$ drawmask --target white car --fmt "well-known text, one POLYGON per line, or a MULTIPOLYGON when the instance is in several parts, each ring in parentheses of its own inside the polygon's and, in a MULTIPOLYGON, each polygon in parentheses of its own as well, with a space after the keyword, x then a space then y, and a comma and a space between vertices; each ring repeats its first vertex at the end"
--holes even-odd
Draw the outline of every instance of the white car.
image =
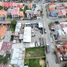
POLYGON ((50 45, 48 43, 46 46, 46 52, 49 53, 50 51, 50 45))

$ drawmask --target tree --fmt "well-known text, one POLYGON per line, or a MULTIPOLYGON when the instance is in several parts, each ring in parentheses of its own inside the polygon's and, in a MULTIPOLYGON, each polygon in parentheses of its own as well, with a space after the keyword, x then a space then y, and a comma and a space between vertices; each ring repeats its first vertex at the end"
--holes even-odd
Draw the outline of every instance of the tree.
POLYGON ((48 24, 49 28, 50 30, 51 28, 51 27, 55 24, 51 22, 51 23, 48 24))
POLYGON ((16 20, 12 20, 10 26, 11 31, 14 32, 15 30, 16 25, 17 21, 16 20))
POLYGON ((10 58, 10 55, 12 54, 6 54, 5 58, 4 56, 3 59, 3 64, 7 64, 10 58))
POLYGON ((6 54, 6 56, 4 56, 0 55, 0 64, 3 63, 3 64, 7 64, 11 55, 12 54, 6 54))
POLYGON ((7 15, 7 18, 12 18, 12 15, 7 15))
POLYGON ((24 12, 27 10, 29 10, 28 6, 26 5, 24 8, 24 12))
POLYGON ((67 67, 67 63, 65 63, 64 67, 67 67))
POLYGON ((3 9, 3 8, 4 7, 0 6, 0 10, 3 9))
POLYGON ((5 56, 3 59, 3 64, 7 64, 8 62, 8 57, 5 56))
POLYGON ((13 41, 14 37, 15 36, 11 35, 11 41, 13 41))
POLYGON ((3 57, 4 56, 0 55, 0 64, 3 63, 3 57))

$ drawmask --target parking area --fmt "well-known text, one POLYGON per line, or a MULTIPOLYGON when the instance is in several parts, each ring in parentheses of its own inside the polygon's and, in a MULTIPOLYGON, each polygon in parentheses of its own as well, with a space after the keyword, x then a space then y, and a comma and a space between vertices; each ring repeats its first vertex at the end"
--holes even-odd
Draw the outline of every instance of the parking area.
MULTIPOLYGON (((31 37, 30 35, 31 39, 31 42, 29 43, 25 43, 27 44, 33 43, 35 48, 36 45, 36 47, 40 46, 44 46, 45 44, 44 45, 45 40, 44 42, 43 31, 43 25, 42 23, 40 28, 38 22, 34 23, 36 22, 32 23, 26 23, 18 22, 21 23, 21 26, 19 30, 19 34, 18 32, 16 32, 12 35, 14 35, 14 38, 13 43, 17 43, 15 42, 20 43, 24 43, 24 38, 26 34, 25 33, 25 27, 30 27, 31 29, 30 28, 31 32, 31 37)), ((27 34, 28 35, 30 32, 27 34)), ((29 47, 28 45, 26 46, 29 47)), ((18 26, 18 28, 19 28, 19 27, 18 26)), ((27 38, 27 37, 26 36, 26 38, 27 38)), ((27 39, 27 41, 28 41, 28 40, 27 39)))

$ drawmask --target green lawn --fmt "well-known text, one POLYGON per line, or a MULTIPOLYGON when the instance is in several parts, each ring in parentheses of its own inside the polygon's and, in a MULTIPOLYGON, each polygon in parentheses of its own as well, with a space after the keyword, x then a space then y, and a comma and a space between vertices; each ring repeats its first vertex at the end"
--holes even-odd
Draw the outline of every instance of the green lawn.
POLYGON ((42 58, 45 62, 45 47, 36 47, 32 48, 26 48, 25 55, 25 59, 24 63, 30 67, 43 67, 40 65, 40 61, 42 58))
POLYGON ((39 63, 39 59, 25 59, 25 64, 29 66, 30 67, 42 67, 39 63))
POLYGON ((40 57, 38 58, 42 57, 40 58, 45 57, 45 51, 44 47, 35 47, 33 48, 27 48, 25 53, 25 57, 26 59, 31 58, 35 58, 40 57))

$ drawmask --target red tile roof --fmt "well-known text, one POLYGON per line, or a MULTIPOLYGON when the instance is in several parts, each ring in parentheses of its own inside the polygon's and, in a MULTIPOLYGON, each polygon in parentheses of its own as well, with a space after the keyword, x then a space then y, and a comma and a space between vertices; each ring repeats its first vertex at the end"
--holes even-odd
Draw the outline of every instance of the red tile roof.
POLYGON ((7 11, 3 10, 0 10, 0 16, 6 16, 7 15, 7 11))
POLYGON ((6 32, 7 28, 6 26, 0 26, 0 38, 4 37, 6 32))

